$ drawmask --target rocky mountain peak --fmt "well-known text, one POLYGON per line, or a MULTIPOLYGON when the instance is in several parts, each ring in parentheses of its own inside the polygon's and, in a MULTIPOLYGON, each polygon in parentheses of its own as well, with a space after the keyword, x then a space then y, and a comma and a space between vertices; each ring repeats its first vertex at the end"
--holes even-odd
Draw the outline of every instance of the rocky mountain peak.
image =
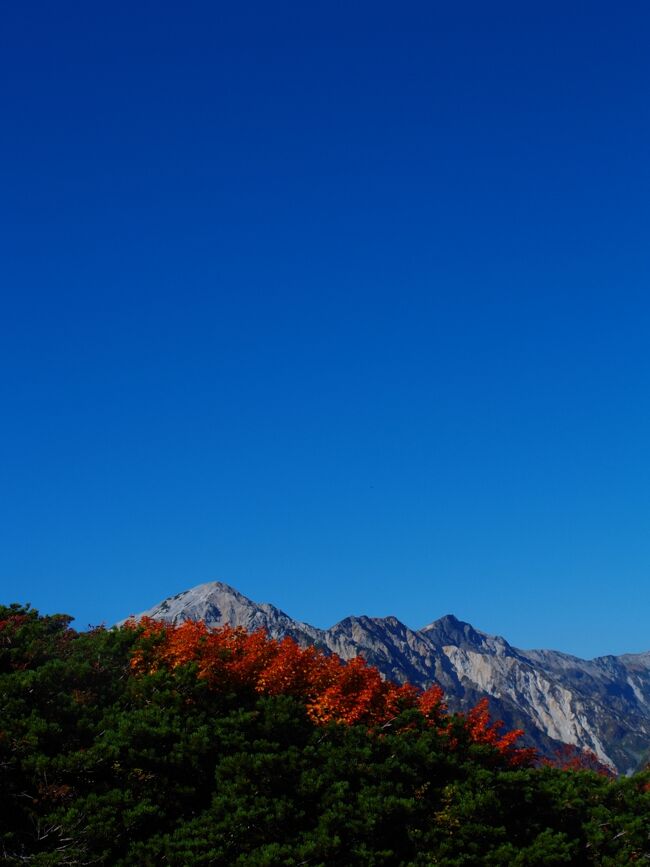
POLYGON ((477 630, 470 624, 460 620, 453 615, 449 614, 434 621, 420 630, 424 634, 441 646, 453 646, 471 649, 481 649, 485 643, 485 639, 490 637, 477 630))
POLYGON ((562 742, 593 751, 599 759, 625 774, 650 757, 650 652, 587 661, 551 650, 524 651, 511 646, 504 638, 484 633, 449 613, 419 630, 413 630, 394 616, 382 618, 365 616, 347 617, 329 629, 320 629, 294 619, 270 603, 255 603, 224 582, 214 581, 171 596, 141 614, 175 623, 188 619, 204 620, 208 626, 241 626, 249 630, 264 629, 273 638, 290 636, 303 645, 314 644, 345 659, 361 655, 387 678, 426 687, 435 682, 442 686, 451 709, 466 709, 487 694, 493 713, 510 727, 525 729, 528 743, 549 754, 562 742))

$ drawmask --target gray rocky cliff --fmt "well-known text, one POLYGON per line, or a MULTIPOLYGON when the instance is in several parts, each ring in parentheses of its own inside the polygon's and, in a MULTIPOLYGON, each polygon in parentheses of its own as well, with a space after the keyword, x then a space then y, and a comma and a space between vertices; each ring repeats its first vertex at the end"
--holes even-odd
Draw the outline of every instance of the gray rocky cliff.
POLYGON ((174 623, 189 619, 204 620, 208 626, 242 626, 248 630, 263 629, 274 639, 288 635, 303 645, 314 644, 347 660, 360 654, 387 678, 426 687, 436 682, 443 687, 451 710, 465 710, 487 694, 493 713, 509 727, 524 728, 527 742, 548 755, 563 742, 594 752, 599 759, 621 773, 631 773, 647 758, 650 750, 650 652, 585 660, 552 650, 522 650, 511 646, 504 638, 484 633, 449 614, 416 631, 394 618, 349 617, 325 630, 295 620, 270 603, 255 603, 223 582, 210 582, 168 598, 141 614, 174 623))

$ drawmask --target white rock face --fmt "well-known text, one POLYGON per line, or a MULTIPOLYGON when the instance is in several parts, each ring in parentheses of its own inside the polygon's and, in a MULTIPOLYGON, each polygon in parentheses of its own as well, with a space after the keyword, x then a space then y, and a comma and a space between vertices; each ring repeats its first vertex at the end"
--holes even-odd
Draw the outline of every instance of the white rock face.
POLYGON ((589 748, 603 762, 614 767, 613 759, 607 754, 605 746, 589 724, 586 710, 570 689, 552 681, 538 670, 514 657, 504 656, 499 659, 448 645, 442 649, 449 657, 456 671, 477 685, 483 692, 500 700, 506 696, 514 703, 525 709, 533 723, 551 738, 566 743, 589 748))
POLYGON ((444 689, 451 709, 468 709, 483 695, 489 695, 493 712, 510 727, 524 727, 528 741, 549 754, 560 742, 591 750, 599 759, 621 773, 628 773, 650 757, 650 652, 585 660, 555 651, 523 651, 509 645, 505 639, 484 633, 448 614, 420 630, 412 630, 395 618, 349 617, 325 631, 293 619, 270 603, 254 603, 225 583, 210 582, 170 597, 142 614, 173 623, 189 619, 204 620, 208 626, 241 626, 249 630, 264 628, 272 638, 289 635, 302 644, 315 644, 346 659, 361 655, 388 678, 425 687, 438 682, 444 689))
POLYGON ((287 635, 302 635, 314 642, 319 641, 322 631, 303 623, 295 621, 269 603, 256 604, 228 585, 221 582, 211 582, 203 584, 168 598, 142 613, 137 617, 147 616, 174 624, 187 620, 201 620, 211 627, 227 625, 243 627, 250 631, 262 628, 275 638, 287 635))

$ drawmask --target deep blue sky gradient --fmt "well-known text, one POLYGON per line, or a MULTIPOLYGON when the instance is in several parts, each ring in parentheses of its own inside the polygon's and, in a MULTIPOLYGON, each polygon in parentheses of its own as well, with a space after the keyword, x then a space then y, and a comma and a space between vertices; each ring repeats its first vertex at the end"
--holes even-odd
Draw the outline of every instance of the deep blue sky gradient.
POLYGON ((549 646, 586 656, 650 649, 650 253, 650 7, 644 3, 219 3, 60 3, 6 3, 0 33, 2 127, 0 171, 0 599, 75 614, 79 626, 117 619, 199 582, 220 579, 322 627, 350 613, 394 614, 416 628, 449 611, 521 646, 549 646))

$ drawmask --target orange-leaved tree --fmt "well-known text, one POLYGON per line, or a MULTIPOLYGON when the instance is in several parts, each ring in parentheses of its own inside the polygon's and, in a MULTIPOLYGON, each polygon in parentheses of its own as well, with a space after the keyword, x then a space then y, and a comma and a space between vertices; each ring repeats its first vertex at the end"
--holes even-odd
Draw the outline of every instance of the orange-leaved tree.
MULTIPOLYGON (((451 726, 441 687, 434 685, 424 691, 409 684, 400 685, 382 678, 378 670, 359 656, 345 663, 340 657, 312 646, 302 647, 292 638, 270 639, 263 629, 251 632, 239 627, 208 628, 202 621, 188 620, 176 626, 146 617, 138 621, 128 620, 125 628, 141 630, 140 640, 132 656, 131 667, 134 673, 151 673, 161 668, 172 670, 190 663, 196 664, 197 677, 206 681, 212 689, 225 690, 247 688, 263 695, 293 695, 304 701, 309 716, 314 723, 323 724, 331 722, 372 726, 385 725, 405 710, 416 709, 442 734, 451 726)), ((490 745, 514 766, 531 763, 535 751, 514 746, 522 734, 521 730, 501 733, 501 722, 491 722, 486 698, 465 715, 456 716, 470 743, 490 745)), ((452 748, 458 741, 451 735, 448 742, 452 748)))
POLYGON ((541 762, 542 766, 557 768, 566 771, 592 771, 604 777, 612 778, 616 776, 611 767, 600 760, 594 752, 587 748, 583 748, 570 744, 563 744, 554 751, 554 758, 544 758, 541 762))

